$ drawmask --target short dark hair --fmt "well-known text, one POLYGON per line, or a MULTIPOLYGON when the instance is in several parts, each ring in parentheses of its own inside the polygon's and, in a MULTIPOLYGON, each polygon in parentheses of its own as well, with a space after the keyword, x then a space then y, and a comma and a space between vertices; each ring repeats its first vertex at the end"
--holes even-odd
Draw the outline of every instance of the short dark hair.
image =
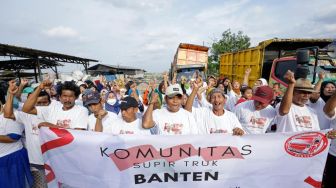
POLYGON ((280 88, 280 83, 274 83, 273 86, 276 85, 278 85, 280 88))
POLYGON ((44 90, 42 90, 39 94, 38 98, 39 97, 42 97, 47 96, 49 103, 51 102, 51 99, 49 94, 44 90))
POLYGON ((62 84, 61 85, 61 86, 58 92, 59 95, 61 95, 63 90, 69 90, 74 92, 76 99, 80 94, 80 90, 78 86, 72 81, 66 81, 62 84))
POLYGON ((244 86, 246 87, 241 87, 240 92, 241 90, 242 95, 243 94, 248 90, 252 90, 252 88, 248 86, 244 86))

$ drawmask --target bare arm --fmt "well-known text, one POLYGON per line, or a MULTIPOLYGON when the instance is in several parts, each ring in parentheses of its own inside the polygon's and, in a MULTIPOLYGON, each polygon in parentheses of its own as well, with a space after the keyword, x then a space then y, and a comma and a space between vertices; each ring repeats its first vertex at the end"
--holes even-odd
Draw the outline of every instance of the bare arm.
POLYGON ((102 119, 108 114, 107 111, 106 111, 102 109, 98 112, 96 119, 95 127, 94 131, 97 132, 103 132, 103 130, 102 119))
POLYGON ((323 109, 324 113, 329 117, 333 117, 335 115, 336 99, 336 94, 335 92, 329 100, 328 100, 323 109))
POLYGON ((294 73, 288 70, 285 76, 284 77, 289 81, 287 89, 285 93, 282 101, 279 108, 279 113, 282 117, 283 116, 289 113, 291 107, 293 96, 293 94, 295 83, 296 82, 294 77, 294 73))
POLYGON ((143 116, 142 121, 142 127, 146 129, 148 129, 154 127, 155 123, 153 119, 153 113, 154 107, 154 103, 157 103, 158 101, 158 94, 154 92, 153 92, 151 101, 150 102, 146 111, 143 116))
POLYGON ((11 80, 10 82, 9 80, 8 97, 5 104, 4 109, 4 117, 6 118, 15 120, 15 117, 13 111, 13 102, 14 96, 18 91, 19 90, 18 88, 15 84, 15 80, 11 80))
POLYGON ((18 99, 21 101, 21 95, 24 87, 28 84, 28 80, 26 79, 21 79, 21 82, 18 88, 18 91, 15 95, 17 98, 18 99))
POLYGON ((203 83, 201 80, 198 80, 196 84, 196 81, 193 85, 193 89, 192 92, 188 98, 186 102, 186 104, 184 108, 186 110, 190 112, 192 112, 192 106, 196 95, 198 95, 199 88, 202 87, 203 83))
POLYGON ((43 81, 35 90, 29 97, 25 103, 22 109, 23 112, 36 115, 37 113, 37 109, 36 111, 35 105, 37 101, 37 99, 41 90, 46 88, 50 87, 52 83, 50 81, 46 80, 47 81, 43 81))
POLYGON ((8 136, 4 135, 0 135, 0 143, 12 143, 18 141, 13 139, 12 139, 8 136))
MULTIPOLYGON (((324 81, 325 75, 326 74, 322 71, 320 71, 318 77, 319 75, 319 79, 318 81, 315 85, 314 90, 316 91, 320 91, 321 86, 323 81, 324 81)), ((313 92, 310 98, 310 101, 313 103, 317 102, 317 101, 320 97, 320 93, 318 92, 314 93, 313 92)))
POLYGON ((243 86, 244 85, 248 86, 249 80, 249 76, 251 72, 251 68, 247 68, 245 71, 243 82, 243 86))

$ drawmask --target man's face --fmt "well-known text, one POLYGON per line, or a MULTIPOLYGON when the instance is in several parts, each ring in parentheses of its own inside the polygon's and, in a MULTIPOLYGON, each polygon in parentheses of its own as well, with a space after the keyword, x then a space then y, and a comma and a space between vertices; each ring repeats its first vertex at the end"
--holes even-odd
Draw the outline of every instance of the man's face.
POLYGON ((138 108, 134 107, 129 107, 129 108, 125 110, 121 109, 121 113, 123 120, 127 122, 128 123, 132 122, 136 120, 136 114, 138 110, 138 108))
POLYGON ((93 114, 97 115, 98 112, 103 109, 103 107, 101 103, 100 102, 95 104, 90 104, 88 105, 89 109, 93 114))
POLYGON ((213 109, 214 110, 222 110, 224 109, 224 105, 226 101, 225 97, 220 93, 215 93, 211 95, 210 100, 211 105, 212 103, 213 109))
POLYGON ((36 106, 48 106, 50 103, 47 96, 41 96, 37 98, 36 106))
POLYGON ((172 97, 165 96, 167 97, 165 97, 166 99, 167 107, 169 111, 174 112, 180 111, 178 110, 180 109, 182 102, 182 95, 176 95, 172 97))
POLYGON ((254 100, 254 105, 256 110, 259 111, 267 107, 270 103, 265 103, 258 101, 254 100))
POLYGON ((294 90, 292 102, 297 105, 300 106, 304 106, 308 101, 311 95, 311 92, 296 90, 294 90))
POLYGON ((62 92, 60 98, 60 102, 62 103, 65 108, 70 108, 74 106, 75 105, 76 95, 75 97, 75 92, 70 90, 62 90, 62 92))

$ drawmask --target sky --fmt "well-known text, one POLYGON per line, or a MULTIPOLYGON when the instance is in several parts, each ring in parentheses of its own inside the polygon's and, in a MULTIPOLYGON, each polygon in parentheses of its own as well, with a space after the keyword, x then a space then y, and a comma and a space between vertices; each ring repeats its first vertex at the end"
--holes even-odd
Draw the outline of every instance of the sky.
MULTIPOLYGON (((149 72, 162 72, 168 70, 172 61, 179 43, 189 43, 210 46, 214 40, 219 39, 224 31, 229 29, 233 32, 243 31, 244 34, 250 37, 253 46, 264 40, 275 38, 336 38, 336 0, 284 0, 280 1, 272 0, 183 0, 88 0, 1 0, 0 17, 0 43, 32 48, 99 60, 99 63, 115 65, 131 66, 143 69, 149 72)), ((69 71, 84 68, 79 65, 68 65, 60 70, 69 71)))

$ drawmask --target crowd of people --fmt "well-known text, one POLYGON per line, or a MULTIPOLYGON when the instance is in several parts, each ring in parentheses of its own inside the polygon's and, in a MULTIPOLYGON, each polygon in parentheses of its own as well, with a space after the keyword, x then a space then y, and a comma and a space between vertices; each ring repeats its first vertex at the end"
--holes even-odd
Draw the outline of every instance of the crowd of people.
MULTIPOLYGON (((288 86, 285 92, 280 91, 280 84, 274 82, 272 89, 264 78, 260 78, 252 86, 248 86, 251 70, 247 69, 242 83, 228 78, 217 78, 211 75, 205 81, 197 75, 189 80, 182 77, 176 81, 176 74, 170 81, 167 74, 163 74, 163 79, 159 84, 150 79, 148 86, 144 92, 140 92, 135 81, 130 80, 126 81, 118 80, 108 81, 103 77, 94 81, 81 78, 70 81, 56 82, 46 79, 40 83, 29 85, 28 79, 21 79, 21 83, 17 84, 15 80, 9 81, 6 95, 5 104, 1 105, 0 126, 0 187, 25 187, 28 183, 29 187, 47 187, 44 170, 44 164, 40 147, 39 134, 39 128, 46 127, 102 132, 115 135, 125 134, 130 135, 185 135, 224 134, 238 136, 243 136, 247 134, 270 134, 276 132, 286 132, 317 131, 327 129, 333 129, 327 133, 327 138, 336 139, 336 92, 335 82, 324 81, 324 72, 319 73, 319 81, 314 85, 306 78, 295 78, 294 72, 288 71, 285 76, 288 86)), ((328 187, 336 187, 336 141, 332 140, 323 177, 323 186, 328 187)))

